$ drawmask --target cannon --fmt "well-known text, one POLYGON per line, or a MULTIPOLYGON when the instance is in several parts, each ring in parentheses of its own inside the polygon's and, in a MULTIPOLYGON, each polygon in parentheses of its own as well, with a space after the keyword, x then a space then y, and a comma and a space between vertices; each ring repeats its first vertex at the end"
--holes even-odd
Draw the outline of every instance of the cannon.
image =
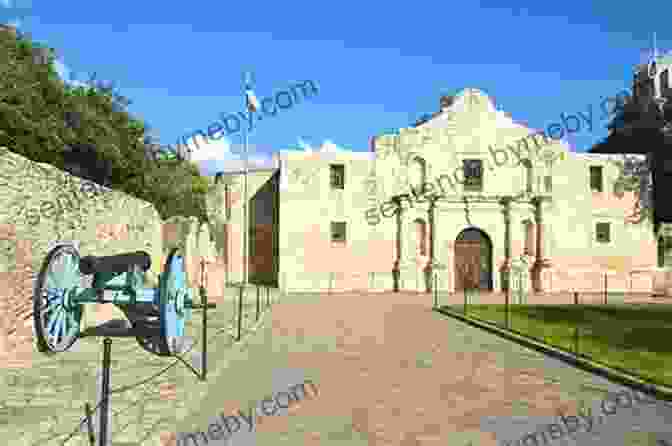
POLYGON ((203 293, 201 305, 195 304, 188 286, 184 266, 184 256, 180 248, 171 249, 159 278, 159 286, 155 288, 144 288, 144 274, 151 266, 151 257, 145 251, 139 251, 104 257, 89 256, 81 258, 75 244, 63 243, 51 249, 44 260, 36 281, 33 297, 33 316, 38 350, 44 353, 53 354, 66 351, 82 336, 125 336, 135 337, 142 349, 159 356, 173 356, 184 350, 185 323, 194 308, 213 308, 216 304, 208 304, 203 293), (80 330, 84 303, 112 303, 123 311, 128 321, 115 321, 85 330, 80 330), (91 286, 87 286, 84 279, 92 274, 91 286))
MULTIPOLYGON (((144 275, 151 266, 151 257, 144 250, 104 257, 90 256, 80 257, 77 247, 72 242, 58 244, 47 253, 35 282, 33 297, 33 316, 37 349, 44 354, 53 354, 67 351, 79 338, 87 336, 103 336, 102 380, 99 385, 99 393, 97 433, 100 446, 108 446, 110 437, 109 420, 110 373, 112 337, 134 337, 143 349, 158 356, 177 356, 186 364, 180 354, 186 350, 185 323, 193 309, 203 309, 201 372, 189 367, 202 381, 206 381, 207 371, 206 343, 207 337, 207 309, 217 306, 208 302, 203 283, 204 265, 201 261, 201 305, 194 303, 191 291, 188 287, 181 247, 172 249, 167 258, 157 288, 144 288, 144 275), (123 311, 127 319, 109 321, 98 326, 80 330, 84 303, 112 303, 123 311)), ((88 422, 90 443, 95 442, 89 405, 87 403, 85 418, 88 422)))

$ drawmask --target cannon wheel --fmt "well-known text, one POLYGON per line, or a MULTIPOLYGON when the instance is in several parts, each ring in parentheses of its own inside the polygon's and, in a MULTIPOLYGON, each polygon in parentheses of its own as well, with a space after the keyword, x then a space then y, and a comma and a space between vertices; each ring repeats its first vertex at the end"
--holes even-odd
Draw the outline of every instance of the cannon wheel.
POLYGON ((174 248, 167 259, 160 277, 159 286, 159 301, 155 304, 118 305, 124 312, 134 326, 152 334, 148 336, 136 337, 137 342, 144 350, 159 356, 172 356, 181 351, 184 334, 185 319, 189 314, 189 309, 184 308, 185 298, 180 301, 183 310, 176 308, 176 290, 186 291, 187 282, 184 267, 184 257, 180 248, 174 248))
POLYGON ((182 344, 185 338, 185 322, 190 314, 190 309, 186 306, 187 300, 188 282, 186 277, 184 257, 181 250, 175 248, 168 257, 161 280, 160 287, 161 337, 164 339, 172 354, 180 352, 182 348, 182 344))
POLYGON ((82 306, 71 302, 73 294, 81 284, 81 274, 79 270, 79 261, 80 257, 76 247, 71 243, 64 243, 53 248, 47 255, 43 263, 36 282, 33 294, 33 317, 34 329, 38 350, 43 353, 52 354, 67 351, 74 343, 79 335, 82 315, 82 306))

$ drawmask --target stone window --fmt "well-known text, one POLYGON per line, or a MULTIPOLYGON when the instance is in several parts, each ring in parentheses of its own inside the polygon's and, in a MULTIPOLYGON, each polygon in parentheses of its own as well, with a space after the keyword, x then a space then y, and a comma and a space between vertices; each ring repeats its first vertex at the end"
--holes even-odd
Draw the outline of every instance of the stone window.
POLYGON ((345 243, 347 239, 346 234, 346 222, 331 222, 331 241, 337 243, 345 243))
POLYGON ((418 190, 422 190, 423 185, 426 183, 426 164, 424 160, 419 157, 414 157, 409 167, 410 181, 411 186, 418 189, 418 190))
POLYGON ((344 189, 345 175, 345 166, 341 164, 335 165, 330 165, 330 169, 331 189, 344 189))
POLYGON ((590 166, 590 187, 592 191, 599 192, 603 192, 603 170, 602 166, 590 166))
POLYGON ((602 243, 610 243, 611 241, 610 227, 610 223, 596 223, 596 241, 602 243))
POLYGON ((483 175, 482 160, 478 159, 467 159, 463 161, 464 187, 464 191, 482 191, 483 187, 483 175))

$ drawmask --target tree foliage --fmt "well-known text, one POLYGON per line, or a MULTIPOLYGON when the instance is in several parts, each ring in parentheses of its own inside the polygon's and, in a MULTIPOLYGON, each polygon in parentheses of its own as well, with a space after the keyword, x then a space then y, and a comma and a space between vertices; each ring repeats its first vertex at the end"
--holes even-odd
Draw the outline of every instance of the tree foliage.
POLYGON ((197 217, 202 221, 207 221, 205 197, 211 184, 206 177, 201 176, 195 164, 163 155, 149 156, 155 143, 148 135, 148 126, 128 113, 125 106, 131 103, 107 86, 73 86, 64 84, 53 67, 53 56, 48 49, 21 36, 17 38, 0 30, 0 145, 33 161, 47 163, 66 170, 65 156, 69 148, 85 146, 94 148, 96 155, 111 165, 110 187, 153 203, 163 218, 179 215, 197 217))
POLYGON ((621 195, 626 191, 635 193, 636 201, 629 220, 634 223, 640 223, 646 221, 653 221, 651 172, 648 160, 626 155, 636 153, 645 155, 647 147, 652 147, 660 143, 662 123, 652 107, 648 103, 640 104, 631 96, 620 97, 623 101, 616 104, 614 116, 607 126, 610 131, 608 136, 591 148, 590 153, 622 154, 622 161, 612 161, 619 167, 619 175, 614 185, 614 193, 621 195))

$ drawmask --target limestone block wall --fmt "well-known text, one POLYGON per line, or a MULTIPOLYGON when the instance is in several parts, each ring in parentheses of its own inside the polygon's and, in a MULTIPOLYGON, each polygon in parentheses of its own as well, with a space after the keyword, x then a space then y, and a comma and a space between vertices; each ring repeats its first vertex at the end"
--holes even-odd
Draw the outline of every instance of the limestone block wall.
MULTIPOLYGON (((189 256, 187 268, 193 286, 198 286, 198 253, 205 252, 214 272, 218 259, 214 246, 208 246, 209 233, 202 235, 193 218, 164 222, 152 204, 115 190, 108 189, 71 175, 48 164, 33 162, 4 148, 0 148, 0 361, 7 366, 17 362, 25 366, 37 353, 33 347, 32 300, 34 283, 46 255, 56 241, 72 241, 77 245, 80 255, 111 255, 138 250, 146 250, 152 256, 152 267, 146 276, 146 286, 156 286, 158 274, 163 268, 168 248, 184 241, 189 256)), ((112 304, 86 304, 83 326, 99 323, 112 317, 124 317, 112 304)), ((217 296, 213 289, 208 296, 217 296)))

